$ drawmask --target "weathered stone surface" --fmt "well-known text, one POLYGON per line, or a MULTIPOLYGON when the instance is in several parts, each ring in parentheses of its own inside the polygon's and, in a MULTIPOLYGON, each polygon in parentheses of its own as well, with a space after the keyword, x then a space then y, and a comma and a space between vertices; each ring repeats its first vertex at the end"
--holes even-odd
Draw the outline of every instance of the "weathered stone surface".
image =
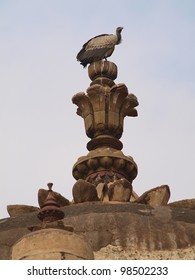
POLYGON ((178 208, 184 208, 195 209, 195 199, 186 199, 184 200, 176 201, 168 204, 168 206, 178 208))
POLYGON ((36 212, 40 209, 37 207, 26 205, 8 205, 7 207, 8 215, 9 213, 10 217, 14 217, 33 212, 36 212))
POLYGON ((109 186, 108 194, 110 202, 111 201, 117 201, 126 202, 130 200, 130 197, 132 193, 132 184, 131 186, 130 182, 125 179, 118 179, 120 180, 116 180, 113 184, 112 182, 109 186))
POLYGON ((117 66, 113 63, 109 61, 98 61, 91 63, 88 68, 88 72, 89 78, 93 81, 98 78, 100 77, 104 77, 105 76, 112 80, 115 80, 117 77, 117 66))
POLYGON ((60 260, 65 258, 66 253, 72 255, 72 259, 85 259, 89 260, 94 259, 93 251, 90 246, 83 237, 71 232, 59 229, 50 229, 44 229, 30 233, 26 235, 14 244, 12 250, 12 260, 27 260, 42 259, 47 260, 58 259, 60 260))
MULTIPOLYGON (((11 250, 12 246, 15 242, 17 240, 23 236, 29 233, 29 231, 27 228, 23 227, 17 227, 19 228, 11 229, 7 228, 6 230, 2 231, 0 231, 0 260, 7 260, 11 259, 11 250)), ((23 219, 21 218, 25 216, 20 216, 20 219, 23 219)))
MULTIPOLYGON (((92 64, 97 65, 97 69, 100 73, 94 72, 94 68, 88 68, 93 70, 92 78, 95 79, 87 90, 87 95, 80 92, 74 95, 71 101, 78 106, 79 110, 78 109, 79 115, 83 117, 85 124, 85 128, 87 136, 91 138, 97 137, 99 135, 105 135, 109 134, 119 139, 122 135, 123 131, 123 121, 124 117, 129 116, 137 116, 137 112, 134 107, 138 106, 138 102, 136 96, 132 94, 129 94, 126 85, 122 83, 115 85, 112 80, 108 79, 108 76, 110 76, 109 70, 113 67, 114 64, 110 62, 106 62, 107 68, 106 66, 103 74, 102 71, 102 65, 100 68, 100 62, 92 64), (106 74, 105 71, 109 71, 106 74)), ((101 62, 104 68, 105 64, 101 62)))
POLYGON ((74 185, 72 190, 74 201, 75 203, 79 203, 89 201, 99 201, 96 189, 94 185, 90 183, 85 181, 86 180, 79 179, 74 185))
POLYGON ((0 260, 10 260, 11 258, 11 247, 6 245, 2 245, 4 244, 0 245, 0 260))
POLYGON ((167 205, 168 201, 170 197, 170 190, 168 185, 163 185, 158 187, 157 187, 145 192, 138 198, 134 201, 137 203, 147 204, 153 206, 167 205))
POLYGON ((108 191, 108 187, 107 184, 103 183, 99 183, 96 188, 99 200, 102 201, 109 201, 108 191))
POLYGON ((101 173, 108 177, 112 176, 110 182, 113 182, 113 176, 119 179, 122 177, 126 179, 131 182, 136 178, 138 171, 137 165, 134 160, 131 156, 125 156, 121 150, 116 150, 115 148, 103 146, 103 147, 99 146, 94 150, 92 150, 85 156, 80 157, 74 165, 72 170, 73 176, 76 180, 81 179, 87 180, 89 182, 93 184, 94 176, 99 176, 101 173))
POLYGON ((78 207, 80 212, 79 216, 74 216, 74 220, 67 216, 64 220, 65 224, 69 224, 73 227, 75 232, 85 235, 88 241, 91 245, 94 251, 96 251, 110 244, 116 246, 120 245, 124 248, 133 248, 137 250, 169 250, 188 247, 195 244, 194 233, 195 235, 195 216, 193 210, 188 210, 188 209, 180 211, 167 207, 155 207, 139 204, 124 204, 106 205, 95 204, 86 206, 83 213, 80 206, 78 207), (91 212, 87 213, 90 208, 91 208, 91 212))
POLYGON ((44 229, 50 229, 54 228, 55 229, 59 229, 72 232, 74 231, 73 227, 69 226, 70 225, 65 225, 62 220, 56 220, 54 221, 44 221, 37 225, 38 224, 34 225, 33 225, 27 228, 31 231, 31 232, 44 229))
MULTIPOLYGON (((195 246, 195 210, 180 208, 172 208, 168 206, 161 206, 153 207, 148 205, 133 203, 113 203, 115 204, 100 202, 88 202, 86 203, 76 204, 64 207, 65 217, 62 221, 64 224, 73 227, 76 234, 85 236, 94 251, 98 251, 102 248, 111 245, 115 247, 120 246, 125 251, 132 250, 136 250, 138 255, 142 251, 150 252, 161 251, 165 252, 171 250, 186 249, 195 246)), ((4 259, 9 259, 10 255, 5 253, 7 249, 2 252, 1 248, 9 247, 28 232, 27 228, 33 225, 40 224, 40 222, 36 216, 36 212, 14 218, 9 218, 0 222, 0 259, 4 253, 4 259)), ((107 259, 112 259, 112 256, 107 259)))
POLYGON ((183 249, 167 250, 149 251, 143 250, 141 251, 132 249, 132 251, 130 248, 125 250, 120 246, 116 246, 108 245, 100 250, 100 251, 95 252, 95 259, 98 260, 194 260, 195 258, 195 246, 183 249))
MULTIPOLYGON (((56 192, 52 191, 54 192, 52 192, 55 199, 58 205, 62 207, 70 204, 69 200, 62 196, 60 193, 56 192)), ((44 204, 48 194, 48 190, 44 189, 39 189, 38 194, 38 202, 40 207, 42 207, 44 204)))

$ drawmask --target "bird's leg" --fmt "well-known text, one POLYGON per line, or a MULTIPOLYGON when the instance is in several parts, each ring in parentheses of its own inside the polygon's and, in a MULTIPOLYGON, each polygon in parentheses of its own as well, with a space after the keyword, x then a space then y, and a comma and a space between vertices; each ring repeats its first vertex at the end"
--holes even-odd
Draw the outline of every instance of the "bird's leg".
POLYGON ((107 59, 108 58, 104 57, 105 61, 107 61, 107 59))

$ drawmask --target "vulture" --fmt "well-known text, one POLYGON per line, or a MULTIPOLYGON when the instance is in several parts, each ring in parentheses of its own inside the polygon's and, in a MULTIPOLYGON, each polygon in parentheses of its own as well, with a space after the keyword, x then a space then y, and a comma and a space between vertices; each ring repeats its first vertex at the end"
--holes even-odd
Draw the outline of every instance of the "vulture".
POLYGON ((111 56, 114 50, 115 46, 121 42, 121 32, 123 28, 124 27, 117 27, 116 32, 116 34, 102 34, 94 37, 89 40, 85 43, 80 51, 77 55, 77 59, 83 67, 87 67, 87 64, 104 59, 106 60, 107 57, 111 56))

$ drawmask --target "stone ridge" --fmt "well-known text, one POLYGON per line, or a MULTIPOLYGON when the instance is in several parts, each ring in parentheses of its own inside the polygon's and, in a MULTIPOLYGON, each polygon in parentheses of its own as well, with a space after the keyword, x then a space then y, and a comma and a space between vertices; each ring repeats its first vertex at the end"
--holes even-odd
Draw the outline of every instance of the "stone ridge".
MULTIPOLYGON (((144 251, 148 252, 174 250, 190 248, 195 246, 195 210, 180 208, 172 208, 167 206, 163 206, 151 207, 153 206, 134 203, 114 203, 90 202, 62 207, 66 217, 62 221, 64 225, 68 225, 74 228, 74 232, 85 237, 95 252, 97 252, 110 245, 115 247, 120 246, 124 251, 135 250, 139 252, 144 251)), ((0 259, 10 259, 12 245, 21 237, 30 232, 29 228, 40 223, 35 212, 18 217, 5 219, 0 221, 0 259)), ((112 255, 106 256, 109 260, 112 255)))

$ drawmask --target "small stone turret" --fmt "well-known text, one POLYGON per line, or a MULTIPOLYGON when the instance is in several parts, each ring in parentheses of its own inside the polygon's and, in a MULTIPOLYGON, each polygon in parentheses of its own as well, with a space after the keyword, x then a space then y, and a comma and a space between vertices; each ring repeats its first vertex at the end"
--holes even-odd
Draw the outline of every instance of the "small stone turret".
POLYGON ((43 206, 40 210, 37 216, 42 221, 41 225, 33 226, 29 228, 32 232, 25 235, 14 244, 12 248, 12 260, 79 260, 94 259, 94 255, 91 247, 83 237, 78 235, 73 232, 73 227, 64 225, 62 220, 64 217, 64 212, 60 208, 55 199, 52 193, 52 183, 48 183, 48 195, 45 202, 43 206))
MULTIPOLYGON (((89 76, 92 81, 87 91, 87 94, 80 92, 73 96, 72 101, 78 106, 77 113, 80 116, 84 119, 85 129, 87 136, 92 139, 88 142, 87 147, 89 153, 85 156, 80 157, 73 167, 73 175, 76 180, 82 179, 83 181, 91 183, 97 188, 100 183, 107 185, 121 179, 126 180, 131 184, 137 175, 137 166, 132 157, 124 155, 122 151, 123 145, 120 139, 123 133, 124 119, 127 116, 137 117, 137 110, 134 108, 139 105, 136 96, 129 93, 125 84, 115 84, 114 80, 117 78, 117 67, 114 63, 107 61, 99 61, 91 64, 88 68, 88 72, 89 76)), ((107 200, 112 200, 111 195, 107 200)), ((73 187, 77 189, 77 184, 73 187)), ((78 185, 81 186, 81 180, 78 185)))
POLYGON ((44 204, 41 208, 38 214, 38 217, 41 221, 46 222, 51 222, 59 220, 64 218, 64 213, 60 208, 60 207, 57 203, 52 193, 53 192, 52 189, 53 183, 48 183, 47 185, 49 190, 48 191, 48 195, 44 204))

